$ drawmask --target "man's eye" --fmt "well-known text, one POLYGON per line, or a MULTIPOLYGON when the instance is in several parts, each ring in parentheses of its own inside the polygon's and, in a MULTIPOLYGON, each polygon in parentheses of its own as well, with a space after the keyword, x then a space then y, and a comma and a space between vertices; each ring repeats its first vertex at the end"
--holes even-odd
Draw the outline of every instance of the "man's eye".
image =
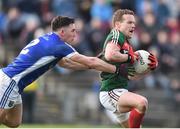
POLYGON ((72 32, 76 32, 75 28, 74 30, 73 28, 72 32))

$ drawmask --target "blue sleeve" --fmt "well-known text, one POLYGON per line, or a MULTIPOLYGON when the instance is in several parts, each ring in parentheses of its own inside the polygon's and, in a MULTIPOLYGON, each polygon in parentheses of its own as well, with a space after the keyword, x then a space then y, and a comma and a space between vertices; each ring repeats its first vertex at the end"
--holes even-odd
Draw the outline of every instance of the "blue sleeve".
POLYGON ((65 57, 69 57, 78 52, 71 46, 66 44, 62 44, 57 46, 56 46, 54 55, 57 57, 61 57, 61 58, 65 57))

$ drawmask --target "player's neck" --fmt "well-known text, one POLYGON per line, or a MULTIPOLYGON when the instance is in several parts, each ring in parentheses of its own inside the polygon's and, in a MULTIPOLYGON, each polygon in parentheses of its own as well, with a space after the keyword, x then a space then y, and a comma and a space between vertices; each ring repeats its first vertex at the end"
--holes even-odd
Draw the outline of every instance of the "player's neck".
POLYGON ((64 41, 63 37, 60 33, 56 32, 52 32, 55 34, 62 40, 64 41))

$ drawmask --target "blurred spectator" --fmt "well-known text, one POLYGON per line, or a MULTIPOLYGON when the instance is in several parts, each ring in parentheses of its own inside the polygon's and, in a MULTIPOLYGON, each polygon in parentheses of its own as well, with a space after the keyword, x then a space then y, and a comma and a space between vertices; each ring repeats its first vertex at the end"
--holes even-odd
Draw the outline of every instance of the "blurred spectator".
POLYGON ((76 0, 53 0, 52 3, 52 7, 53 11, 55 14, 56 15, 60 15, 72 17, 78 17, 78 12, 76 0))
POLYGON ((91 15, 92 19, 97 19, 101 21, 103 23, 101 24, 105 24, 109 22, 110 22, 111 18, 112 18, 113 10, 112 5, 105 0, 94 0, 92 4, 91 10, 89 11, 91 11, 91 15))
POLYGON ((157 10, 156 12, 157 8, 157 0, 136 0, 136 11, 137 15, 141 18, 145 16, 144 15, 148 14, 146 13, 151 13, 156 14, 157 10))
POLYGON ((104 42, 105 35, 108 31, 107 32, 105 31, 104 30, 100 20, 98 19, 92 19, 90 23, 91 24, 87 26, 88 28, 87 33, 87 37, 86 37, 89 41, 92 52, 93 50, 94 55, 98 55, 100 52, 102 47, 102 43, 104 42))
POLYGON ((8 27, 7 25, 8 29, 9 37, 14 39, 18 38, 22 31, 24 26, 24 22, 22 18, 23 18, 21 13, 19 9, 16 7, 12 7, 14 8, 10 8, 10 10, 8 12, 8 27))
POLYGON ((170 43, 170 48, 172 52, 172 54, 175 59, 174 73, 175 72, 180 72, 180 67, 179 69, 180 63, 180 53, 179 55, 180 49, 180 32, 175 32, 171 34, 170 41, 171 45, 170 43))
POLYGON ((168 17, 170 16, 170 12, 168 7, 167 6, 165 2, 165 0, 158 0, 157 16, 158 20, 159 22, 160 20, 160 23, 164 25, 167 21, 168 17))
POLYGON ((140 33, 142 32, 140 31, 145 31, 149 33, 151 38, 152 43, 156 42, 155 41, 155 37, 157 33, 161 26, 158 22, 154 14, 154 13, 149 12, 145 14, 144 15, 140 20, 138 24, 138 27, 137 27, 140 33))
POLYGON ((169 28, 170 32, 180 32, 180 23, 179 25, 180 20, 179 22, 178 19, 173 17, 169 17, 167 21, 166 27, 167 26, 169 28))
POLYGON ((34 39, 34 33, 40 25, 40 20, 38 16, 34 14, 25 14, 24 17, 25 25, 23 30, 23 34, 22 32, 20 39, 23 44, 22 46, 26 45, 27 44, 34 39))
POLYGON ((175 110, 178 110, 180 106, 180 81, 178 79, 174 78, 173 80, 172 78, 171 85, 171 89, 173 92, 173 105, 175 110))
POLYGON ((17 7, 13 7, 8 10, 7 19, 8 19, 7 22, 7 35, 4 41, 6 42, 6 47, 8 48, 7 57, 8 62, 10 62, 12 59, 13 58, 17 55, 20 48, 22 48, 22 42, 20 42, 20 35, 22 34, 25 24, 22 13, 20 11, 17 7))
POLYGON ((17 1, 11 0, 1 0, 2 4, 2 7, 5 12, 7 12, 10 8, 15 7, 17 7, 19 1, 22 1, 20 0, 15 0, 17 1))
POLYGON ((172 54, 173 51, 171 49, 170 39, 168 37, 169 34, 168 33, 166 30, 160 30, 157 34, 157 44, 160 50, 160 55, 161 63, 160 61, 161 72, 162 72, 167 75, 170 74, 168 73, 172 71, 175 66, 177 61, 175 60, 178 60, 174 58, 172 54))
POLYGON ((93 55, 93 53, 90 47, 90 44, 88 38, 87 40, 86 30, 87 32, 86 28, 87 29, 85 22, 84 24, 84 20, 79 18, 79 19, 76 20, 75 23, 77 27, 77 32, 78 30, 77 35, 76 44, 73 45, 79 53, 86 55, 93 55))
POLYGON ((40 7, 41 3, 40 5, 40 0, 18 0, 17 3, 17 5, 21 12, 28 13, 32 13, 33 14, 34 13, 39 15, 40 17, 41 11, 40 9, 42 9, 40 7))
POLYGON ((41 9, 41 13, 40 18, 42 23, 41 26, 45 26, 50 25, 50 23, 53 18, 55 14, 53 12, 52 6, 52 2, 49 0, 41 0, 41 4, 40 2, 41 6, 39 7, 41 7, 40 11, 41 9))
POLYGON ((152 40, 151 36, 148 31, 141 31, 139 35, 139 48, 137 49, 142 50, 146 50, 147 51, 153 43, 152 44, 152 40))
POLYGON ((179 15, 180 11, 180 4, 179 0, 165 0, 165 2, 170 11, 170 16, 173 17, 177 17, 179 15))
POLYGON ((99 29, 105 33, 107 33, 107 30, 108 32, 111 24, 111 21, 113 13, 113 8, 111 3, 105 0, 94 0, 91 7, 90 11, 91 15, 91 23, 93 24, 94 22, 98 22, 99 24, 100 29, 99 27, 99 29))
POLYGON ((134 1, 130 0, 121 0, 120 3, 120 8, 123 9, 129 9, 134 11, 135 12, 136 11, 135 4, 137 0, 132 0, 134 1))
POLYGON ((95 55, 99 54, 101 50, 100 49, 102 48, 102 44, 104 41, 105 36, 109 31, 111 23, 110 24, 111 17, 112 19, 113 8, 111 3, 105 0, 94 0, 91 7, 90 11, 91 17, 90 24, 88 26, 87 35, 87 39, 88 37, 91 47, 91 48, 95 55))
POLYGON ((91 6, 92 2, 92 0, 77 0, 78 4, 79 2, 78 7, 79 13, 85 22, 89 22, 91 18, 90 11, 91 6))
POLYGON ((7 34, 7 22, 8 18, 7 20, 7 14, 0 10, 0 32, 1 36, 5 36, 3 35, 7 34))

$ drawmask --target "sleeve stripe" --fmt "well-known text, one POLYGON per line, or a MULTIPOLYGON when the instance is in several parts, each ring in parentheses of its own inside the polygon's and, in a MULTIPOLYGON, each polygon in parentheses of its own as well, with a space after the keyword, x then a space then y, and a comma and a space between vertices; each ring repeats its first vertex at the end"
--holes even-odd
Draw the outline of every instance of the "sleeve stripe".
POLYGON ((112 42, 116 44, 118 44, 119 32, 117 30, 113 30, 112 33, 113 33, 112 42))
POLYGON ((65 42, 65 44, 69 46, 72 50, 76 52, 75 48, 74 48, 69 44, 65 42))
POLYGON ((71 53, 66 56, 68 58, 70 58, 79 52, 73 52, 71 53))
POLYGON ((119 35, 119 31, 116 30, 116 36, 117 40, 116 38, 116 44, 118 44, 119 35))

